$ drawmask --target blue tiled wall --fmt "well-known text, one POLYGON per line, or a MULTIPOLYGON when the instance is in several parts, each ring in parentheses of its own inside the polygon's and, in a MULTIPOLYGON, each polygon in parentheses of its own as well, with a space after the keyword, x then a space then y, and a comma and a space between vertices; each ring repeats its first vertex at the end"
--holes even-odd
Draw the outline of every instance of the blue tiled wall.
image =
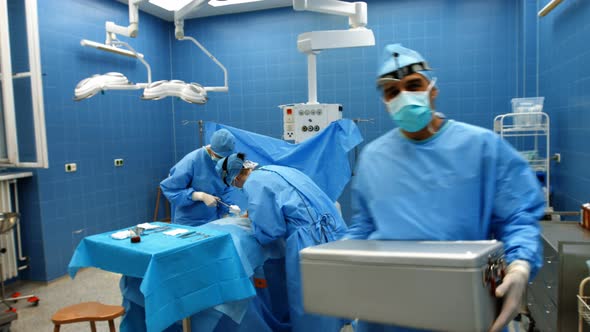
POLYGON ((522 92, 516 97, 534 97, 538 96, 537 77, 537 57, 538 35, 537 31, 539 22, 537 18, 537 0, 522 0, 522 25, 521 29, 523 43, 522 50, 522 76, 524 79, 522 80, 523 86, 521 90, 522 92))
MULTIPOLYGON (((25 185, 21 193, 24 200, 31 200, 23 209, 23 227, 25 253, 31 256, 32 267, 24 277, 36 280, 51 280, 64 274, 74 249, 82 237, 150 220, 153 213, 158 183, 167 173, 174 160, 172 125, 172 103, 170 99, 158 101, 143 101, 139 98, 141 91, 111 91, 80 102, 73 101, 74 88, 79 81, 94 74, 114 71, 124 73, 132 82, 145 82, 147 78, 145 67, 136 60, 80 46, 81 38, 104 43, 105 34, 104 25, 107 19, 121 25, 128 25, 128 6, 115 1, 95 0, 61 0, 57 1, 39 1, 39 25, 49 163, 49 168, 37 170, 33 182, 25 185), (64 163, 77 163, 78 172, 65 173, 64 163), (113 162, 114 158, 124 158, 124 166, 115 168, 113 162)), ((139 36, 134 40, 121 36, 143 54, 151 66, 153 80, 170 79, 169 37, 172 28, 171 24, 141 12, 139 36)))
MULTIPOLYGON (((553 151, 561 153, 562 163, 553 165, 554 206, 558 210, 578 210, 581 203, 590 201, 590 174, 587 169, 590 162, 590 147, 589 143, 590 134, 590 45, 587 41, 590 34, 590 1, 565 1, 547 15, 539 20, 539 79, 540 95, 545 96, 545 111, 550 114, 552 123, 551 130, 553 151)), ((539 10, 546 4, 546 0, 536 2, 539 10)))
MULTIPOLYGON (((387 43, 400 42, 421 52, 436 71, 440 92, 436 108, 455 119, 490 128, 495 115, 511 111, 510 99, 521 94, 523 84, 522 63, 522 2, 509 0, 493 1, 415 0, 379 1, 368 1, 368 22, 376 37, 376 47, 325 51, 317 56, 318 80, 318 98, 320 102, 343 104, 345 118, 371 118, 373 122, 359 124, 366 142, 372 140, 393 127, 392 121, 388 118, 375 85, 375 75, 382 48, 387 43)), ((212 120, 278 138, 282 135, 282 118, 278 105, 307 101, 307 57, 296 49, 297 34, 314 30, 343 29, 347 28, 347 18, 308 12, 296 12, 288 8, 192 20, 185 23, 186 35, 196 37, 228 68, 230 93, 210 93, 210 101, 205 105, 197 106, 180 103, 175 104, 176 141, 179 158, 194 148, 198 139, 197 124, 181 125, 182 120, 212 120)), ((193 45, 175 40, 172 45, 173 77, 206 85, 219 85, 223 83, 221 71, 193 45)), ((346 218, 349 213, 348 192, 340 199, 346 218)))

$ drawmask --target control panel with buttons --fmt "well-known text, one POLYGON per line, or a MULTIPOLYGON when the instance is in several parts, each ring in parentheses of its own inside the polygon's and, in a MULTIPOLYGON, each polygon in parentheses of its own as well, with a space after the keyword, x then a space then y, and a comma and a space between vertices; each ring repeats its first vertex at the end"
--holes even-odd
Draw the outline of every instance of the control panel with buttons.
POLYGON ((279 106, 283 113, 284 132, 283 139, 299 143, 316 134, 325 128, 332 122, 342 119, 342 106, 339 104, 291 104, 289 105, 283 105, 279 106))

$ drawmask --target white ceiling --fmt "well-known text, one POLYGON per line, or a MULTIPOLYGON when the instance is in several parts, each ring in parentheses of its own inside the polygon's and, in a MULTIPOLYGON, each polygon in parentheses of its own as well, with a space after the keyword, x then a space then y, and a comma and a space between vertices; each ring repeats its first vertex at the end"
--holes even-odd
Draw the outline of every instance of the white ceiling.
MULTIPOLYGON (((185 18, 187 19, 210 16, 229 14, 244 12, 261 10, 282 7, 287 7, 292 6, 292 0, 262 0, 262 1, 233 5, 214 7, 206 4, 196 11, 190 14, 185 18)), ((170 12, 163 9, 150 3, 147 0, 140 3, 140 10, 165 20, 173 22, 173 12, 170 12)), ((116 0, 127 5, 128 0, 116 0)))

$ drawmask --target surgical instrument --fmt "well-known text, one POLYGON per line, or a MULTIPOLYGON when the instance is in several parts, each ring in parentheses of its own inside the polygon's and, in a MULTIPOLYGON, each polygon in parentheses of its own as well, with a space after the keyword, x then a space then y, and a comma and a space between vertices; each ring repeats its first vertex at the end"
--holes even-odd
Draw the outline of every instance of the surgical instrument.
POLYGON ((217 199, 217 202, 220 203, 225 206, 229 209, 230 214, 232 213, 239 216, 239 215, 241 212, 241 210, 239 206, 235 205, 230 205, 222 201, 220 200, 222 199, 217 199))
POLYGON ((189 231, 191 232, 182 233, 182 234, 176 237, 181 238, 187 237, 196 233, 196 231, 189 231))
POLYGON ((143 235, 148 235, 154 233, 162 232, 170 229, 172 227, 168 226, 160 226, 162 227, 154 228, 149 230, 145 230, 142 234, 143 235))
POLYGON ((232 206, 222 201, 220 200, 222 199, 218 199, 217 202, 220 203, 225 206, 229 208, 232 206))

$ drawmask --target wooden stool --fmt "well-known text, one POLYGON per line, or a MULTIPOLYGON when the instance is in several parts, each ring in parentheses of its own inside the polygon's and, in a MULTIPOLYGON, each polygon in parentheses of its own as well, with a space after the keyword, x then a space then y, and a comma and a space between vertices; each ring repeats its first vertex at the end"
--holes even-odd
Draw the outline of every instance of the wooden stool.
POLYGON ((95 321, 104 321, 108 320, 110 332, 115 332, 114 319, 124 314, 125 310, 122 306, 114 305, 107 305, 96 302, 85 302, 66 307, 59 310, 51 317, 54 324, 54 332, 60 331, 60 326, 62 325, 79 322, 90 322, 91 332, 96 332, 95 321))
POLYGON ((160 220, 158 219, 159 215, 160 199, 162 195, 161 189, 158 185, 157 190, 157 194, 155 208, 154 214, 153 221, 171 222, 170 211, 170 204, 166 197, 164 199, 165 212, 165 216, 164 218, 160 220))

